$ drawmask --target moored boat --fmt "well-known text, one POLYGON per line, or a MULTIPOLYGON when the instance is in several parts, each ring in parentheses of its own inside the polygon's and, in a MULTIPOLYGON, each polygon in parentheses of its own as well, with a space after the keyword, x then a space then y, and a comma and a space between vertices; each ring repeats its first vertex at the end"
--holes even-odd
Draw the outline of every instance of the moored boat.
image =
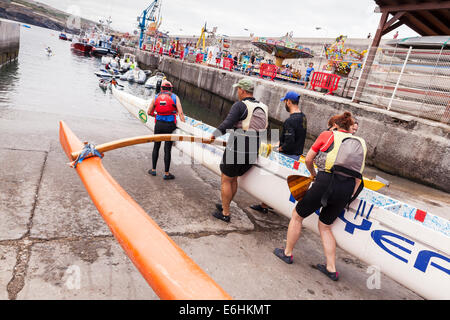
POLYGON ((68 39, 66 34, 64 33, 60 33, 59 35, 59 39, 67 41, 68 39))
POLYGON ((144 71, 140 69, 136 68, 135 69, 128 71, 128 79, 126 79, 130 82, 134 82, 140 84, 144 84, 146 80, 146 76, 147 77, 144 71))
POLYGON ((85 39, 83 39, 76 37, 78 38, 73 38, 73 40, 71 44, 71 49, 77 52, 78 52, 86 54, 90 54, 93 48, 93 46, 87 43, 89 42, 85 39))
POLYGON ((113 69, 107 70, 103 69, 99 69, 101 70, 94 73, 97 77, 106 78, 121 78, 121 76, 118 70, 113 69))
POLYGON ((105 41, 99 40, 97 44, 93 47, 92 52, 92 54, 97 56, 114 55, 118 53, 112 48, 111 42, 105 41))
MULTIPOLYGON (((430 299, 450 299, 450 273, 450 221, 423 211, 400 201, 365 188, 348 209, 343 211, 332 227, 338 246, 369 264, 378 266, 382 272, 424 297, 430 299)), ((291 175, 310 175, 302 161, 296 161, 276 152, 271 152, 267 158, 259 156, 258 163, 243 176, 239 178, 239 187, 246 191, 251 195, 275 209, 278 213, 290 218, 295 202, 286 183, 287 177, 291 175)), ((206 145, 196 145, 178 141, 174 146, 220 176, 219 164, 224 150, 218 146, 206 145)), ((154 121, 144 116, 150 102, 113 88, 112 93, 125 108, 151 130, 154 130, 154 121)), ((174 133, 207 137, 216 129, 186 116, 186 123, 177 120, 177 129, 174 133)), ((319 212, 303 222, 306 227, 318 233, 317 225, 319 212)))
POLYGON ((128 71, 133 64, 136 68, 138 66, 137 61, 135 55, 127 53, 126 53, 122 59, 120 59, 120 65, 121 71, 128 71))
POLYGON ((148 78, 148 79, 145 83, 145 88, 154 89, 157 87, 158 80, 162 82, 166 77, 164 73, 160 72, 154 72, 156 73, 152 76, 148 78))

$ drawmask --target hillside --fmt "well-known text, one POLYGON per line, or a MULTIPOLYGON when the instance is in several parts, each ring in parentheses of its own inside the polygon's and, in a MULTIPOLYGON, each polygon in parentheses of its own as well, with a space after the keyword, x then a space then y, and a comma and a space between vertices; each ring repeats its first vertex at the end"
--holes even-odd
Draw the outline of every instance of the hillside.
MULTIPOLYGON (((65 30, 72 33, 80 31, 78 30, 72 30, 67 28, 67 22, 69 18, 69 14, 33 0, 8 0, 0 2, 0 18, 16 21, 45 28, 56 30, 58 31, 65 30)), ((81 27, 84 29, 91 27, 96 24, 95 22, 81 18, 81 27)))

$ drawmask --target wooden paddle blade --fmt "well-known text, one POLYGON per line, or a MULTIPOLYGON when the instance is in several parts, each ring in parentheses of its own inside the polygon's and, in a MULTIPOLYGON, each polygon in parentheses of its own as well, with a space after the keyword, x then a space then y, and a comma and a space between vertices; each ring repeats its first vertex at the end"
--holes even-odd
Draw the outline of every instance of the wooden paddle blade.
POLYGON ((304 196, 309 188, 310 185, 313 180, 312 178, 298 175, 291 175, 287 177, 287 182, 292 195, 296 199, 294 200, 300 201, 304 196))

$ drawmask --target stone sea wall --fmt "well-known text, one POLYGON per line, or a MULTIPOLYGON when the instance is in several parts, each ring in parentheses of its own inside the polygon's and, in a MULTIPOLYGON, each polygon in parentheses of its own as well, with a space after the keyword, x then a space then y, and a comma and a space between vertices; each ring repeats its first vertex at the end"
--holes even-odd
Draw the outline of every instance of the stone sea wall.
POLYGON ((15 23, 8 22, 0 20, 0 67, 9 62, 16 60, 18 56, 20 44, 20 25, 15 23))

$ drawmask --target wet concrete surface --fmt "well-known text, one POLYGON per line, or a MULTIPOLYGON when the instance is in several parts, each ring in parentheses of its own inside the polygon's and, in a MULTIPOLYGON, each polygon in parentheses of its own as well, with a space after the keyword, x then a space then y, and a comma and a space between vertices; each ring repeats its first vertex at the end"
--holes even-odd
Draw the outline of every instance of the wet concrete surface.
MULTIPOLYGON (((1 190, 0 195, 0 299, 158 299, 118 244, 94 206, 75 171, 69 167, 58 140, 58 120, 64 120, 83 142, 102 143, 120 138, 149 134, 148 130, 134 119, 102 119, 70 115, 62 113, 28 112, 24 110, 5 110, 0 115, 0 157, 2 165, 0 169, 1 190)), ((104 166, 119 183, 184 251, 235 299, 422 299, 418 295, 383 275, 380 289, 368 289, 368 266, 339 248, 337 266, 341 274, 341 281, 333 282, 310 266, 324 261, 320 237, 305 229, 294 251, 294 264, 286 265, 271 253, 275 247, 283 246, 289 220, 274 213, 264 215, 248 208, 257 200, 240 190, 232 206, 232 221, 229 225, 213 218, 214 203, 220 199, 220 178, 200 165, 194 165, 174 149, 172 171, 177 179, 165 182, 161 176, 163 168, 162 149, 156 177, 149 176, 146 171, 150 168, 152 145, 142 145, 109 152, 103 159, 104 166)), ((112 105, 110 113, 121 112, 112 105)))

